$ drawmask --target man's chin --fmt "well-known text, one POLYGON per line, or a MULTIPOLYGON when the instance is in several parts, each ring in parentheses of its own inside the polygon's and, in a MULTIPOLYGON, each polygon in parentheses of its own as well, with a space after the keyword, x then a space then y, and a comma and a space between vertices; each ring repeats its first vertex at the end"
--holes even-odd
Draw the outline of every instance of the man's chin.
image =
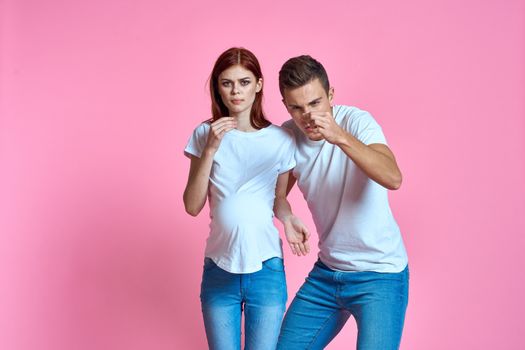
POLYGON ((306 133, 307 138, 312 141, 320 141, 324 139, 320 133, 306 133))

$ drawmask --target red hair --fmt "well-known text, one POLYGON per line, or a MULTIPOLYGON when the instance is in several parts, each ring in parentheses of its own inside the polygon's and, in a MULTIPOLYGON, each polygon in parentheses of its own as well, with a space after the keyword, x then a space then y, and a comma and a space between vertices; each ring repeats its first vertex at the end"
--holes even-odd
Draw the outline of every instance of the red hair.
MULTIPOLYGON (((257 81, 263 78, 259 63, 255 55, 247 49, 234 47, 227 50, 220 55, 216 61, 213 68, 210 79, 210 91, 212 106, 212 121, 215 121, 224 116, 229 116, 229 111, 223 102, 219 93, 218 86, 218 78, 221 73, 232 66, 239 65, 253 73, 257 81)), ((251 125, 256 129, 261 129, 270 125, 272 123, 267 120, 264 114, 262 106, 263 93, 262 88, 256 95, 254 102, 251 109, 250 118, 251 125)))

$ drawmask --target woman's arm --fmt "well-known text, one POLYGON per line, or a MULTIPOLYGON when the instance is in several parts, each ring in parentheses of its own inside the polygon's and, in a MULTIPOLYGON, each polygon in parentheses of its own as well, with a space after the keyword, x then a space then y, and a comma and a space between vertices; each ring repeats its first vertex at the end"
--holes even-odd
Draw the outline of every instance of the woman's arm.
POLYGON ((197 216, 204 206, 208 192, 209 178, 213 161, 214 152, 204 151, 201 158, 193 156, 191 158, 190 170, 186 187, 183 196, 185 208, 187 213, 193 216, 197 216))
POLYGON ((236 121, 231 117, 223 117, 211 124, 206 145, 202 153, 200 158, 192 156, 187 184, 185 189, 183 197, 185 208, 187 213, 193 216, 197 216, 204 206, 208 192, 209 180, 214 156, 218 149, 221 141, 225 133, 236 127, 236 121))

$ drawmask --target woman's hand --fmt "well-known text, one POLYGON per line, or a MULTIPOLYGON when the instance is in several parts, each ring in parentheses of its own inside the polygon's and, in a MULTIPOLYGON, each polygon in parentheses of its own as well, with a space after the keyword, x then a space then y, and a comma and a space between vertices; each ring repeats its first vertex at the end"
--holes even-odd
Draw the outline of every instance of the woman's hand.
POLYGON ((283 223, 285 232, 285 235, 290 247, 293 254, 299 256, 305 256, 310 252, 310 248, 308 240, 310 235, 306 226, 301 220, 294 215, 291 215, 285 219, 283 223))
POLYGON ((210 125, 210 130, 205 148, 214 153, 218 150, 222 139, 225 133, 231 130, 236 128, 237 124, 236 119, 232 117, 222 117, 217 120, 210 125))

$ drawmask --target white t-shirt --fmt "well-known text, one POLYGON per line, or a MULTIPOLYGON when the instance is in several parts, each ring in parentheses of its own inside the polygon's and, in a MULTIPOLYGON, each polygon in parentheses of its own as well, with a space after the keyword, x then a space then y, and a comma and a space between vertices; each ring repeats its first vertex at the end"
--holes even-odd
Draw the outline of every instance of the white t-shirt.
MULTIPOLYGON (((278 231, 273 222, 273 209, 276 185, 278 175, 288 171, 295 166, 294 153, 295 146, 293 137, 290 132, 278 126, 272 125, 254 132, 244 132, 234 129, 225 134, 214 157, 210 178, 208 195, 211 220, 209 237, 206 244, 205 256, 210 258, 221 268, 232 273, 251 273, 262 269, 262 262, 273 257, 282 257, 282 244, 278 231)), ((206 144, 210 127, 209 123, 202 123, 194 131, 185 149, 185 154, 200 157, 206 144)))
MULTIPOLYGON (((293 172, 302 193, 307 202, 319 235, 319 257, 323 263, 334 270, 353 271, 400 272, 407 266, 407 257, 400 231, 389 207, 387 189, 378 184, 366 176, 340 148, 324 140, 318 141, 310 141, 291 120, 282 125, 293 131, 296 138, 296 151, 295 156, 297 164, 293 172)), ((381 128, 369 113, 358 108, 338 105, 333 107, 333 115, 337 124, 367 145, 375 143, 387 144, 381 128)))

